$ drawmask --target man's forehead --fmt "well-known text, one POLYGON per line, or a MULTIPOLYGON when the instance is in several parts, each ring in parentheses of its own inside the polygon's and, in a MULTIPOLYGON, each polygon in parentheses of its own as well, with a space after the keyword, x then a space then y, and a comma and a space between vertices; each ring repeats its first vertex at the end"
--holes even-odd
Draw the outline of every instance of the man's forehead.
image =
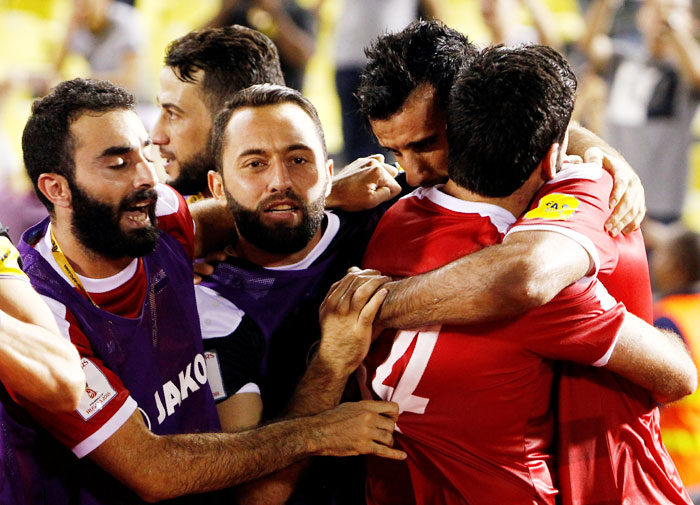
POLYGON ((103 112, 86 111, 72 123, 70 128, 71 134, 78 148, 89 144, 96 147, 104 145, 112 145, 141 144, 149 137, 141 120, 133 110, 127 109, 117 109, 103 112))
POLYGON ((445 128, 445 118, 437 98, 437 94, 432 86, 428 88, 421 86, 412 92, 399 110, 387 119, 369 121, 375 134, 381 142, 402 144, 409 143, 419 140, 423 137, 432 135, 445 128))
POLYGON ((204 71, 200 69, 191 75, 195 82, 187 81, 183 81, 180 77, 176 68, 165 65, 161 71, 160 80, 160 89, 158 95, 158 101, 162 104, 173 103, 178 105, 184 100, 189 100, 195 98, 204 103, 204 99, 201 84, 204 77, 204 71))
POLYGON ((256 107, 245 107, 235 110, 232 114, 226 129, 227 144, 239 152, 247 150, 253 145, 263 145, 272 141, 277 141, 281 144, 298 145, 305 145, 312 149, 321 148, 321 142, 312 118, 298 105, 291 103, 283 103, 256 107))

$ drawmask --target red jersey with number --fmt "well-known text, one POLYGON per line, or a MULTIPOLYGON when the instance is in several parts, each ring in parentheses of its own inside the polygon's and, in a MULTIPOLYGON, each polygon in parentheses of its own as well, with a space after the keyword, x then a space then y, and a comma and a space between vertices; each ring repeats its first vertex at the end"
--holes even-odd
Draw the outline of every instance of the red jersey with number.
MULTIPOLYGON (((556 492, 552 474, 553 417, 550 402, 554 360, 568 359, 589 365, 606 365, 624 317, 624 310, 595 282, 572 285, 547 305, 517 318, 492 323, 466 326, 445 325, 408 331, 385 331, 373 345, 359 374, 365 396, 398 402, 400 410, 395 444, 408 453, 408 460, 399 463, 369 458, 368 465, 368 502, 372 504, 406 503, 429 504, 553 504, 556 492)), ((515 217, 500 207, 455 199, 437 188, 420 188, 390 209, 380 222, 366 252, 364 266, 394 276, 416 275, 500 241, 515 217), (396 252, 396 244, 401 244, 401 253, 396 252)))
MULTIPOLYGON (((645 504, 691 504, 690 499, 661 440, 658 410, 648 391, 609 371, 564 363, 559 383, 558 406, 558 465, 559 485, 562 505, 645 504)), ((652 319, 652 302, 647 259, 642 237, 639 230, 627 236, 611 237, 604 229, 604 224, 611 212, 608 203, 612 186, 612 177, 598 166, 585 164, 565 165, 564 169, 537 194, 529 211, 520 218, 509 233, 532 230, 545 230, 561 233, 579 242, 587 251, 592 261, 591 275, 596 275, 614 298, 624 303, 629 311, 650 323, 652 319)))

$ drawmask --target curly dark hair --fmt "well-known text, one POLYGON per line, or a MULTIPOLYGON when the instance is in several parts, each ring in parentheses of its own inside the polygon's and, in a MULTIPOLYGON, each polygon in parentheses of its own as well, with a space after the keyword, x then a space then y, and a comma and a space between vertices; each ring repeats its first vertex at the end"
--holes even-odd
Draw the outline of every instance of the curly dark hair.
POLYGON ((286 103, 291 103, 301 108, 313 121, 322 146, 324 157, 327 157, 327 151, 323 129, 315 107, 306 97, 296 90, 284 86, 269 84, 254 85, 238 92, 233 97, 218 114, 214 122, 210 148, 215 160, 216 170, 220 173, 224 172, 222 159, 225 146, 225 130, 230 121, 233 114, 236 110, 247 107, 261 107, 286 103))
POLYGON ((282 73, 277 48, 267 36, 255 30, 239 25, 233 25, 220 28, 209 28, 193 31, 171 43, 166 50, 165 65, 173 68, 176 75, 183 82, 196 82, 195 73, 200 70, 205 71, 201 87, 205 101, 214 117, 227 101, 237 92, 254 84, 270 83, 284 85, 285 83, 282 73))
POLYGON ((433 20, 429 21, 420 20, 412 23, 399 32, 383 34, 377 38, 365 52, 368 62, 362 74, 356 97, 366 120, 384 120, 397 113, 413 90, 425 82, 436 88, 441 105, 446 106, 452 82, 463 62, 468 60, 476 54, 477 50, 464 35, 441 22, 433 20))
POLYGON ((33 103, 30 116, 23 131, 22 144, 24 163, 27 172, 33 183, 36 194, 51 214, 54 206, 38 189, 38 178, 43 173, 54 173, 62 175, 70 182, 74 182, 75 163, 74 159, 75 149, 75 141, 70 132, 70 126, 86 112, 95 112, 100 113, 122 109, 132 110, 134 105, 134 96, 124 89, 110 82, 78 78, 58 84, 49 94, 33 103))
POLYGON ((486 48, 461 70, 455 81, 447 110, 448 170, 451 179, 461 186, 486 197, 508 197, 527 180, 544 157, 552 144, 564 140, 575 101, 576 79, 567 62, 560 54, 550 47, 531 44, 513 47, 495 46, 486 48))

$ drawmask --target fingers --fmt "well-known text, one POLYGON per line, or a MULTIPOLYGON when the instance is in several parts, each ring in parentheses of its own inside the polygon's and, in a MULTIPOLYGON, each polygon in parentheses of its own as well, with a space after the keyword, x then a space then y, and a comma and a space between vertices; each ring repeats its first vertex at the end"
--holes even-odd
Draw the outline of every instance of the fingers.
POLYGON ((380 457, 397 460, 404 460, 407 458, 407 454, 403 451, 375 443, 370 447, 370 451, 369 453, 380 457))
POLYGON ((370 269, 362 270, 356 267, 351 267, 345 277, 339 281, 333 284, 321 307, 321 310, 333 310, 342 314, 347 314, 353 311, 358 312, 358 318, 360 312, 381 285, 391 280, 390 278, 382 275, 379 271, 370 269))
POLYGON ((376 315, 381 307, 389 292, 387 289, 380 289, 375 292, 367 303, 362 308, 358 320, 360 324, 369 326, 373 324, 376 315))
POLYGON ((397 403, 394 402, 384 401, 364 400, 358 403, 365 409, 382 415, 394 421, 394 422, 398 419, 399 411, 399 407, 397 403))
POLYGON ((613 236, 615 236, 622 231, 625 233, 630 233, 639 227, 645 215, 646 209, 643 188, 636 174, 634 177, 623 181, 622 178, 614 185, 610 200, 611 205, 614 209, 605 226, 606 230, 613 236))
POLYGON ((605 157, 604 153, 599 148, 595 147, 591 147, 585 151, 583 159, 585 163, 591 163, 602 164, 605 157))
POLYGON ((375 186, 369 189, 374 191, 376 203, 378 204, 388 200, 399 194, 401 191, 401 185, 394 179, 395 175, 388 174, 388 176, 382 176, 375 186))
POLYGON ((205 262, 209 263, 225 261, 227 257, 227 253, 223 251, 216 251, 206 255, 204 259, 206 261, 205 262))

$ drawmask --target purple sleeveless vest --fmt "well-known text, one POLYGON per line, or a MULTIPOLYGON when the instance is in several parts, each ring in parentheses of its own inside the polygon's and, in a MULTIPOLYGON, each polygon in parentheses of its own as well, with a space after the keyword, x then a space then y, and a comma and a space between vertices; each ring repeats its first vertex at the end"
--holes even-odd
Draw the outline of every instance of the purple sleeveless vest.
MULTIPOLYGON (((147 279, 147 294, 140 316, 134 320, 120 317, 95 307, 62 278, 31 246, 45 234, 48 219, 26 231, 19 246, 25 269, 35 289, 40 293, 60 301, 73 313, 90 342, 95 353, 122 381, 138 404, 147 426, 157 435, 220 431, 214 400, 206 379, 206 368, 192 282, 191 263, 182 245, 162 231, 156 250, 143 258, 147 279)), ((142 503, 136 496, 86 457, 79 459, 54 439, 5 395, 0 413, 2 433, 2 474, 0 482, 0 504, 103 504, 142 503)))

